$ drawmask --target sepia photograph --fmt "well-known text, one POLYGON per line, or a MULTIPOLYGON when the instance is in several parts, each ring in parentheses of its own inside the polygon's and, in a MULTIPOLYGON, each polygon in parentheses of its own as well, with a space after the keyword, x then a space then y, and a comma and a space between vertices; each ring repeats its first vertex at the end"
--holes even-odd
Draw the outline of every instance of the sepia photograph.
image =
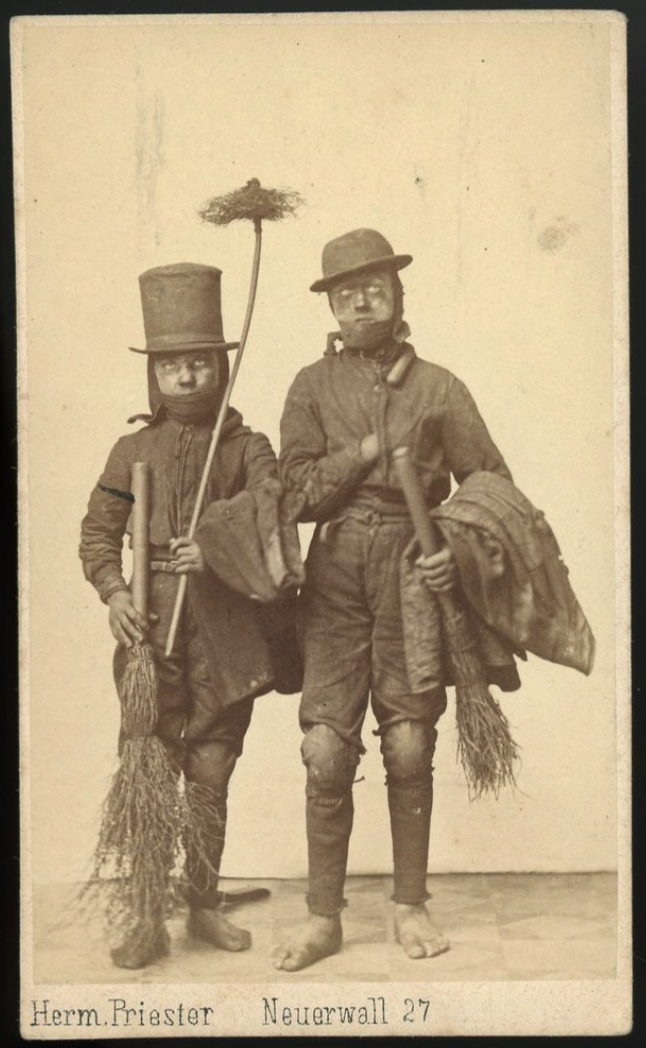
POLYGON ((20 558, 21 1034, 28 1040, 178 1036, 617 1035, 631 1030, 629 429, 625 17, 614 11, 558 10, 274 14, 22 16, 11 22, 18 324, 20 558))

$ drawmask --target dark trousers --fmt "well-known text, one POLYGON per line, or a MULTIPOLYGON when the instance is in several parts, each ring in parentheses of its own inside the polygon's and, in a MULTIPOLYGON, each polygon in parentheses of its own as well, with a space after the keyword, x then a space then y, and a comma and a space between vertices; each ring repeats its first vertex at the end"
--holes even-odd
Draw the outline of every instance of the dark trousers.
POLYGON ((310 879, 308 902, 311 911, 329 916, 344 908, 343 889, 353 817, 352 784, 362 751, 361 731, 369 699, 378 722, 385 769, 392 838, 396 902, 415 904, 427 899, 426 879, 433 794, 433 755, 437 736, 435 725, 447 706, 444 688, 412 694, 405 666, 399 586, 399 560, 412 532, 410 523, 368 513, 333 523, 324 542, 319 533, 313 540, 307 563, 307 582, 299 610, 299 630, 304 653, 305 679, 300 712, 301 725, 305 734, 301 751, 307 768, 306 809, 310 879))
MULTIPOLYGON (((188 600, 185 604, 173 651, 169 657, 165 657, 164 650, 177 590, 177 577, 154 571, 151 576, 150 609, 159 617, 149 628, 148 637, 154 652, 158 686, 158 716, 157 733, 165 744, 171 763, 178 773, 184 772, 189 799, 200 825, 201 847, 196 849, 194 841, 185 840, 190 905, 209 907, 216 905, 219 898, 215 871, 219 870, 225 839, 228 784, 238 758, 242 752, 244 736, 251 719, 253 699, 242 701, 226 708, 222 706, 211 683, 207 659, 198 626, 188 600), (205 844, 209 863, 198 860, 198 854, 205 844)), ((127 654, 118 646, 114 659, 115 682, 122 678, 127 654)))

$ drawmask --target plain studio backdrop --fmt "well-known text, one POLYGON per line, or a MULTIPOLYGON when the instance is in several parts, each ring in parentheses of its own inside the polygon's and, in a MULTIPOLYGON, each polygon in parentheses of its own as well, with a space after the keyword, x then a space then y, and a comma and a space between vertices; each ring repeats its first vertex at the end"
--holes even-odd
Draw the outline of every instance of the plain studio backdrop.
MULTIPOLYGON (((456 751, 454 699, 440 724, 430 871, 555 871, 615 869, 617 846, 613 413, 613 246, 610 57, 611 24, 587 20, 566 22, 425 21, 411 14, 396 24, 328 18, 327 24, 259 17, 243 22, 194 18, 192 22, 92 19, 71 26, 53 19, 25 27, 15 60, 23 80, 24 164, 24 338, 28 429, 21 433, 24 543, 28 543, 28 608, 23 696, 27 809, 34 881, 78 880, 87 870, 103 798, 116 763, 118 704, 111 677, 112 640, 105 607, 83 577, 77 553, 80 526, 89 495, 129 415, 147 408, 145 361, 127 350, 144 342, 137 275, 148 267, 179 261, 205 262, 222 268, 225 336, 240 336, 254 239, 249 222, 220 229, 200 222, 196 210, 207 200, 258 177, 264 186, 297 189, 307 201, 297 218, 266 224, 257 307, 233 404, 277 446, 284 397, 297 370, 320 357, 334 322, 324 297, 309 293, 326 240, 358 226, 376 227, 415 262, 403 272, 406 315, 418 355, 446 366, 466 381, 521 490, 548 515, 598 645, 591 677, 531 657, 521 666, 522 690, 500 697, 523 753, 517 791, 470 804, 456 751)), ((298 696, 260 698, 233 781, 224 874, 242 877, 302 876, 305 872, 304 771, 299 757, 298 696)), ((360 766, 350 872, 388 872, 391 860, 383 771, 371 713, 363 731, 368 753, 360 766)))

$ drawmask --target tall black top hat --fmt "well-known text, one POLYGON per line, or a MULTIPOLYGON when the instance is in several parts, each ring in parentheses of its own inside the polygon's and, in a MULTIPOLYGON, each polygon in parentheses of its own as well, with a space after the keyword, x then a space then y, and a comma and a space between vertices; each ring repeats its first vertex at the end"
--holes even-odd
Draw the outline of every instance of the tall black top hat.
POLYGON ((146 345, 144 349, 129 347, 134 352, 150 354, 199 350, 236 349, 239 342, 226 342, 223 333, 221 306, 221 270, 215 267, 191 263, 179 263, 149 269, 139 276, 146 345))
POLYGON ((373 229, 361 228, 345 234, 327 243, 323 249, 322 262, 323 277, 312 284, 310 290, 317 292, 329 290, 335 283, 347 276, 366 270, 383 267, 398 270, 408 265, 412 260, 411 254, 395 254, 392 247, 383 235, 373 229))

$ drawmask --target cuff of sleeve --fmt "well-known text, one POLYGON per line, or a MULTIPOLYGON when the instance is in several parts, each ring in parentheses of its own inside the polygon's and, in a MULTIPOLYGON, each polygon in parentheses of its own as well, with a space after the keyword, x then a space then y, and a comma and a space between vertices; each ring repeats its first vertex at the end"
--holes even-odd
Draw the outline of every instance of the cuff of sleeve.
POLYGON ((103 602, 107 604, 109 597, 116 592, 120 590, 127 590, 128 586, 123 578, 119 576, 119 578, 108 580, 102 583, 98 588, 99 597, 103 602))
POLYGON ((359 471, 364 467, 373 465, 374 463, 365 460, 362 451, 362 443, 360 439, 353 447, 347 448, 345 452, 341 453, 346 455, 350 466, 359 471))

